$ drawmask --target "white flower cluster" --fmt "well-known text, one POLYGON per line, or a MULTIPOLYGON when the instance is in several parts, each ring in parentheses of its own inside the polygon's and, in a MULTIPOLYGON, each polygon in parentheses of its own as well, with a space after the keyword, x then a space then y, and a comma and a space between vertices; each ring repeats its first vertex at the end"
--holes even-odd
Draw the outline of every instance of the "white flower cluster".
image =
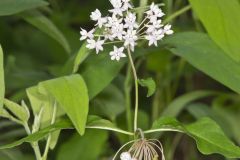
POLYGON ((80 32, 81 36, 80 40, 84 40, 87 39, 87 43, 86 47, 90 49, 95 49, 97 54, 101 51, 103 51, 103 45, 106 44, 118 44, 116 43, 122 44, 120 47, 114 46, 114 51, 110 52, 111 60, 115 60, 119 61, 122 57, 126 57, 126 54, 124 53, 124 49, 128 49, 134 51, 136 45, 138 40, 148 40, 149 46, 153 45, 158 46, 158 41, 162 39, 165 35, 169 35, 173 33, 171 29, 171 25, 163 25, 161 19, 164 15, 161 9, 156 4, 152 3, 149 10, 145 12, 146 15, 144 19, 141 23, 137 23, 137 18, 132 5, 129 0, 109 0, 114 8, 109 10, 111 16, 103 17, 100 11, 97 9, 93 12, 91 14, 90 18, 97 23, 95 28, 88 32, 82 28, 80 32), (99 31, 103 34, 96 34, 95 32, 99 33, 99 31))
POLYGON ((124 152, 120 155, 120 159, 123 160, 138 160, 136 158, 132 158, 130 153, 128 152, 124 152))

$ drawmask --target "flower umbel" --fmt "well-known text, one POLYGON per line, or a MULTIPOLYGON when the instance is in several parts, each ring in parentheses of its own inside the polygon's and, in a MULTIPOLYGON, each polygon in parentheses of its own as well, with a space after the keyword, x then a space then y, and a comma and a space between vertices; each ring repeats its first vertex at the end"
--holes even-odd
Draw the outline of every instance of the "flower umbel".
MULTIPOLYGON (((165 160, 164 154, 163 153, 163 149, 161 144, 158 140, 152 139, 146 140, 148 139, 138 139, 133 142, 133 144, 128 151, 122 152, 120 155, 120 160, 157 160, 162 159, 160 160, 165 160)), ((118 156, 116 154, 113 160, 118 156)), ((124 149, 123 147, 122 149, 124 149)))
POLYGON ((145 12, 145 17, 142 22, 138 23, 136 14, 134 12, 133 6, 129 0, 110 0, 111 5, 112 3, 113 8, 109 10, 109 16, 103 17, 101 12, 97 9, 93 12, 91 14, 90 18, 97 23, 95 28, 88 32, 81 28, 81 36, 80 40, 84 40, 87 39, 87 48, 91 49, 95 49, 97 54, 104 49, 103 44, 112 44, 117 43, 117 46, 121 49, 121 53, 116 51, 116 46, 114 46, 114 51, 110 52, 111 60, 115 60, 119 61, 121 57, 122 58, 127 56, 123 53, 125 49, 129 49, 133 52, 135 48, 140 40, 147 40, 149 46, 153 45, 158 46, 158 42, 164 38, 166 34, 167 35, 173 34, 173 30, 171 30, 171 24, 163 25, 161 19, 164 15, 164 14, 157 4, 152 3, 148 11, 145 12), (97 29, 100 34, 93 33, 97 31, 97 29))
POLYGON ((148 139, 144 138, 144 135, 141 129, 139 127, 136 132, 137 134, 138 132, 141 137, 142 138, 128 142, 121 147, 117 152, 113 158, 112 160, 116 160, 119 156, 120 160, 157 160, 162 159, 160 160, 165 160, 165 158, 162 145, 160 141, 156 139, 148 139), (131 144, 132 144, 130 148, 127 146, 131 144), (123 153, 122 150, 125 150, 123 153), (125 149, 128 148, 129 148, 129 149, 125 149))

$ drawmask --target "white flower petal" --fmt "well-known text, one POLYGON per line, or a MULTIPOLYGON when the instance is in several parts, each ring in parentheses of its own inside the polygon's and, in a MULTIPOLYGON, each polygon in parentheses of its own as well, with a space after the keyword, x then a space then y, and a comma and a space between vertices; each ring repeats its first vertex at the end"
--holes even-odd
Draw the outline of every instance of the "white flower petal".
POLYGON ((131 160, 132 159, 130 153, 128 152, 124 152, 120 155, 120 159, 123 160, 131 160))

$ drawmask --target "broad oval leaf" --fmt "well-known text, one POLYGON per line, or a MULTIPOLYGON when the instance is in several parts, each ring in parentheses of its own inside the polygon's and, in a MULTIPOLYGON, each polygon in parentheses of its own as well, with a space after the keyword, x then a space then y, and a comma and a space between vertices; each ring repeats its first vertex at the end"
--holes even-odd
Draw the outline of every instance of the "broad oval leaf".
POLYGON ((156 89, 156 85, 155 81, 151 78, 146 78, 148 79, 139 79, 138 82, 141 86, 146 87, 147 87, 148 90, 147 97, 149 97, 153 95, 156 89))
POLYGON ((237 146, 232 142, 228 139, 219 126, 215 122, 208 118, 204 118, 192 124, 188 125, 185 126, 188 132, 196 141, 199 149, 203 154, 207 154, 218 153, 223 155, 229 158, 240 158, 240 147, 237 146))
POLYGON ((4 78, 4 74, 3 59, 3 53, 1 45, 0 46, 0 87, 1 85, 0 90, 0 113, 3 105, 3 104, 5 92, 5 87, 4 78))
POLYGON ((201 33, 189 32, 184 33, 180 33, 165 39, 163 42, 173 53, 182 57, 188 61, 191 64, 214 79, 220 82, 240 94, 240 63, 238 63, 225 54, 206 34, 201 33))
POLYGON ((58 102, 58 103, 66 113, 73 123, 79 134, 83 135, 85 130, 85 127, 87 119, 89 103, 88 93, 86 85, 84 81, 80 75, 70 75, 72 76, 68 76, 55 79, 43 82, 42 82, 38 85, 47 90, 46 91, 58 102))
POLYGON ((145 131, 145 133, 149 133, 161 131, 175 131, 182 132, 187 134, 194 139, 195 139, 198 148, 200 152, 207 155, 215 153, 218 153, 224 155, 225 157, 232 158, 240 158, 240 147, 236 146, 224 133, 215 121, 214 121, 209 118, 203 118, 194 123, 187 125, 181 124, 180 122, 173 118, 165 117, 166 118, 161 118, 155 122, 154 123, 152 129, 148 131, 145 131))
POLYGON ((238 1, 236 0, 189 0, 193 8, 193 9, 197 14, 211 37, 218 45, 221 48, 225 51, 225 53, 235 60, 239 62, 240 62, 240 45, 239 47, 240 35, 239 31, 240 25, 240 5, 238 1))
POLYGON ((48 5, 48 3, 46 1, 42 0, 1 0, 0 3, 0 16, 3 16, 15 14, 23 11, 32 9, 43 6, 48 5))
POLYGON ((89 57, 88 58, 86 63, 83 63, 82 68, 82 69, 80 72, 84 79, 88 88, 90 100, 91 99, 94 97, 108 85, 117 75, 123 66, 125 64, 126 60, 123 60, 119 62, 111 61, 108 54, 104 53, 97 55, 93 55, 89 57))
MULTIPOLYGON (((80 72, 86 83, 88 88, 90 100, 91 99, 93 98, 102 91, 117 75, 120 71, 121 69, 127 61, 127 58, 124 59, 118 62, 114 61, 111 60, 108 53, 111 50, 107 49, 103 53, 96 55, 92 55, 87 58, 86 62, 82 63, 81 67, 80 68, 80 72)), ((134 56, 137 57, 144 54, 149 53, 149 49, 137 49, 135 52, 134 56)))

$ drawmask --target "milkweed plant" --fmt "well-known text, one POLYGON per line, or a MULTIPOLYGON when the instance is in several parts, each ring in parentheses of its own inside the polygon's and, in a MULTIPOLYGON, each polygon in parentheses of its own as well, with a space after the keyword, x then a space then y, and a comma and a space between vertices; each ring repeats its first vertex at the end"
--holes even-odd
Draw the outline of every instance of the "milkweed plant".
MULTIPOLYGON (((231 77, 232 71, 226 74, 220 72, 221 70, 226 71, 232 66, 237 74, 239 66, 231 60, 227 60, 227 56, 222 54, 222 50, 204 33, 174 33, 170 22, 180 15, 191 9, 191 5, 186 6, 165 18, 165 14, 161 8, 165 4, 145 4, 135 8, 130 0, 110 0, 111 7, 105 17, 98 8, 91 13, 90 18, 94 23, 94 28, 87 30, 80 28, 80 41, 84 42, 74 57, 70 56, 64 67, 59 67, 61 71, 54 67, 50 67, 55 76, 61 74, 61 77, 40 82, 35 86, 26 89, 27 94, 21 104, 16 103, 4 97, 5 93, 3 58, 3 52, 0 45, 0 116, 22 126, 26 136, 9 144, 0 145, 0 160, 2 150, 13 148, 26 142, 30 144, 37 160, 49 160, 49 152, 56 147, 61 130, 68 129, 75 129, 80 136, 84 135, 86 129, 95 129, 111 131, 128 136, 127 142, 123 143, 116 150, 105 156, 112 160, 169 160, 175 151, 170 154, 163 153, 169 150, 169 144, 166 148, 164 141, 160 140, 159 135, 155 136, 151 133, 170 131, 188 135, 196 141, 198 150, 205 155, 217 153, 227 158, 240 158, 240 147, 234 144, 225 134, 214 120, 208 117, 201 116, 206 115, 216 116, 219 121, 220 117, 204 105, 201 111, 199 105, 195 109, 189 111, 198 120, 189 124, 183 124, 175 118, 182 109, 189 103, 197 99, 212 96, 217 96, 214 105, 227 102, 226 93, 222 94, 218 92, 208 91, 197 91, 183 96, 170 103, 173 93, 166 93, 167 106, 158 119, 160 106, 155 105, 155 100, 160 101, 158 92, 165 92, 165 88, 157 91, 153 99, 152 116, 153 123, 150 129, 145 130, 138 121, 140 116, 139 101, 139 86, 148 87, 148 97, 155 93, 156 85, 152 78, 144 79, 139 79, 137 71, 142 59, 138 55, 144 55, 145 48, 165 49, 185 58, 205 72, 229 87, 230 82, 234 82, 231 88, 238 91, 239 87, 236 82, 239 77, 235 76, 231 77), (124 89, 125 99, 125 105, 126 119, 126 130, 120 128, 116 125, 117 121, 112 122, 97 115, 89 115, 89 101, 100 98, 95 96, 108 86, 118 73, 125 62, 127 62, 127 70, 124 83, 124 89), (86 67, 79 71, 79 66, 91 52, 96 52, 87 59, 86 67), (134 88, 134 109, 131 104, 131 88, 134 88), (101 58, 101 54, 109 54, 104 56, 104 62, 92 65, 101 58), (107 77, 100 78, 104 83, 99 85, 97 77, 102 74, 107 77), (217 61, 222 62, 216 66, 208 63, 217 61), (211 66, 212 71, 206 71, 207 66, 211 66), (97 57, 91 63, 92 57, 97 57), (204 45, 203 55, 200 57, 204 45), (24 101, 26 97, 30 101, 24 101), (40 140, 44 140, 40 145, 40 140), (201 114, 197 115, 200 110, 201 114), (132 115, 132 107, 134 110, 132 115)), ((69 52, 69 46, 65 44, 67 42, 51 22, 38 11, 19 13, 19 17, 26 16, 25 20, 41 30, 47 26, 49 30, 45 32, 59 42, 64 44, 65 50, 69 52)), ((84 144, 98 151, 98 149, 91 143, 99 137, 93 132, 93 140, 89 141, 87 133, 81 142, 81 154, 83 153, 85 148, 84 144)), ((68 150, 63 149, 64 153, 59 151, 60 159, 72 153, 67 143, 68 150)), ((0 15, 9 14, 13 11, 11 10, 6 13, 7 9, 2 11, 0 2, 0 15)), ((167 92, 176 92, 178 85, 171 88, 166 88, 167 92)), ((71 143, 71 147, 75 147, 74 152, 78 149, 74 139, 71 143)), ((13 67, 13 60, 9 58, 7 67, 13 67)), ((0 129, 6 126, 12 126, 12 123, 2 123, 0 129)), ((232 119, 224 118, 230 120, 229 124, 236 125, 234 118, 232 119)), ((108 102, 110 96, 115 96, 111 89, 109 98, 105 96, 108 102)), ((21 97, 22 93, 18 92, 13 97, 21 97)), ((3 1, 3 6, 14 1, 3 1)), ((182 71, 182 63, 186 61, 181 58, 180 69, 182 71)), ((116 116, 108 115, 110 119, 115 120, 116 116)), ((233 133, 231 138, 237 139, 236 133, 233 133)), ((115 107, 115 98, 110 105, 115 107)), ((230 100, 239 98, 231 95, 230 100)), ((20 0, 14 4, 21 4, 20 0)), ((196 4, 206 3, 200 1, 196 4)), ((92 150, 85 153, 91 154, 92 150)), ((195 0, 189 0, 194 4, 195 0)), ((33 2, 29 2, 31 8, 33 2)), ((80 160, 88 160, 81 157, 80 160)), ((95 157, 99 156, 94 152, 95 157)), ((223 3, 233 3, 228 1, 223 3)), ((177 144, 173 144, 174 149, 177 144)), ((16 7, 17 5, 9 5, 16 7)))
POLYGON ((90 18, 96 23, 94 28, 89 31, 81 28, 80 34, 81 34, 80 40, 87 40, 86 48, 96 50, 96 54, 101 54, 101 51, 103 51, 105 46, 109 44, 113 45, 113 50, 109 54, 111 60, 115 61, 119 61, 123 58, 128 57, 132 70, 135 83, 135 102, 134 125, 134 130, 135 134, 140 133, 141 138, 130 142, 123 146, 116 154, 113 159, 114 160, 116 159, 120 151, 124 149, 124 147, 132 143, 133 143, 132 147, 126 152, 122 152, 120 155, 120 160, 152 160, 160 158, 163 160, 165 160, 161 143, 157 140, 148 140, 144 138, 142 130, 138 126, 137 122, 138 118, 138 91, 138 78, 133 60, 133 56, 135 49, 140 41, 147 41, 149 46, 153 45, 157 47, 159 42, 166 36, 173 34, 170 23, 165 25, 162 22, 162 18, 165 14, 163 12, 159 7, 159 5, 152 3, 149 8, 147 8, 142 21, 138 23, 138 19, 137 15, 134 11, 134 8, 130 1, 131 0, 109 0, 113 7, 112 9, 108 10, 109 14, 108 16, 103 16, 101 12, 97 9, 91 13, 90 18))

